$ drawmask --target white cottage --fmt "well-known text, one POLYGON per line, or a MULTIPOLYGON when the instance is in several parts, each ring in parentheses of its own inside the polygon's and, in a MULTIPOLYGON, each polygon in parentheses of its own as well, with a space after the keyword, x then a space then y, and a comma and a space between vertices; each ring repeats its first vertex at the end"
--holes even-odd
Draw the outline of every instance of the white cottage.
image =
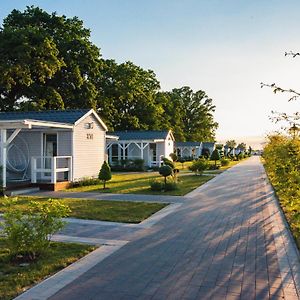
POLYGON ((176 142, 175 145, 175 153, 177 153, 177 156, 183 158, 190 158, 195 159, 202 155, 202 142, 176 142))
POLYGON ((96 177, 103 162, 106 158, 105 149, 107 127, 94 110, 84 110, 43 111, 35 112, 0 112, 0 129, 1 133, 0 152, 0 164, 2 167, 2 184, 4 188, 25 184, 38 185, 39 187, 54 190, 64 188, 71 182, 79 180, 85 177, 96 177))
POLYGON ((145 163, 145 166, 151 167, 156 166, 160 166, 162 162, 162 158, 165 157, 171 159, 170 155, 174 150, 174 137, 171 131, 116 131, 107 133, 107 146, 108 160, 110 164, 117 164, 121 160, 126 160, 143 159, 145 163))

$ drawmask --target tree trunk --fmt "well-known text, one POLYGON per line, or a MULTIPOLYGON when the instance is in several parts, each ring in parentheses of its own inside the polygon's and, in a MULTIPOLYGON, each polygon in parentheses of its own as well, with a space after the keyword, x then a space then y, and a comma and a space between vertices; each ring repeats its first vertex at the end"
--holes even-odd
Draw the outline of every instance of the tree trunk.
POLYGON ((103 189, 105 189, 106 181, 103 181, 103 189))

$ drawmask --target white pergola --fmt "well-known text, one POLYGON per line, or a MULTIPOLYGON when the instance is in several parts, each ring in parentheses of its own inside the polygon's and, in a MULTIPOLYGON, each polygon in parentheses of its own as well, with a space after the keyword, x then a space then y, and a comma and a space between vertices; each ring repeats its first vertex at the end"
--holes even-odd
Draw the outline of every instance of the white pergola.
POLYGON ((40 128, 67 128, 72 129, 73 125, 63 123, 43 121, 28 119, 22 119, 20 120, 0 120, 0 130, 1 134, 0 147, 1 152, 0 163, 2 167, 2 188, 5 190, 7 186, 7 149, 11 142, 12 142, 22 129, 29 129, 35 128, 39 129, 40 128), (7 131, 13 131, 12 133, 8 138, 7 131))
MULTIPOLYGON (((164 142, 164 140, 163 139, 145 140, 119 140, 116 138, 109 141, 108 140, 107 145, 106 148, 110 158, 111 156, 110 151, 112 146, 114 145, 118 145, 118 147, 121 151, 120 159, 126 159, 126 149, 128 149, 130 145, 134 145, 140 150, 140 154, 138 158, 143 159, 144 159, 144 151, 151 143, 164 142)), ((161 158, 160 157, 158 163, 160 167, 161 161, 160 163, 161 158)))

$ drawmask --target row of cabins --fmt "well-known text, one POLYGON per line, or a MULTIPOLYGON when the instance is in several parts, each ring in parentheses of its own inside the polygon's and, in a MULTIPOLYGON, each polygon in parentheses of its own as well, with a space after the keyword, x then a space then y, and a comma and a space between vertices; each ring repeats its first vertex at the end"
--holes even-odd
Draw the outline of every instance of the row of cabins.
POLYGON ((176 151, 179 157, 186 157, 197 158, 205 151, 213 152, 215 146, 214 143, 176 142, 171 131, 124 131, 108 132, 105 124, 94 110, 84 110, 47 111, 35 112, 0 112, 0 162, 2 177, 2 184, 5 189, 10 184, 15 185, 19 183, 30 182, 31 185, 37 185, 41 188, 56 190, 64 188, 71 182, 78 181, 86 177, 96 177, 104 160, 108 160, 111 165, 121 160, 132 159, 143 159, 147 167, 160 166, 163 157, 170 158, 170 154, 176 151))

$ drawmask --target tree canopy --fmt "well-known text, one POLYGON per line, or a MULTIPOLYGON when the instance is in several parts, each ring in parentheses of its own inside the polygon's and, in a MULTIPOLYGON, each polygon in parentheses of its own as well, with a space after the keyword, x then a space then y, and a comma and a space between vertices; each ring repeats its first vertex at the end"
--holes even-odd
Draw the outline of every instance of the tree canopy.
POLYGON ((47 12, 37 7, 31 6, 22 11, 14 10, 4 19, 2 28, 0 28, 0 111, 93 108, 97 110, 108 126, 110 130, 155 130, 172 129, 177 140, 182 141, 213 141, 215 137, 215 131, 218 125, 215 121, 213 115, 215 107, 204 90, 194 91, 187 86, 166 91, 160 90, 160 83, 153 71, 144 69, 131 62, 118 63, 112 59, 102 59, 99 48, 90 41, 90 30, 84 27, 83 22, 76 17, 70 18, 47 12))
POLYGON ((99 73, 101 63, 99 49, 89 41, 90 31, 83 26, 83 22, 76 17, 70 18, 59 16, 55 13, 49 14, 40 8, 30 6, 23 12, 14 9, 4 20, 3 25, 0 31, 0 71, 1 75, 0 82, 1 110, 11 110, 15 108, 34 109, 59 109, 83 107, 95 107, 95 100, 97 93, 94 82, 99 73))

